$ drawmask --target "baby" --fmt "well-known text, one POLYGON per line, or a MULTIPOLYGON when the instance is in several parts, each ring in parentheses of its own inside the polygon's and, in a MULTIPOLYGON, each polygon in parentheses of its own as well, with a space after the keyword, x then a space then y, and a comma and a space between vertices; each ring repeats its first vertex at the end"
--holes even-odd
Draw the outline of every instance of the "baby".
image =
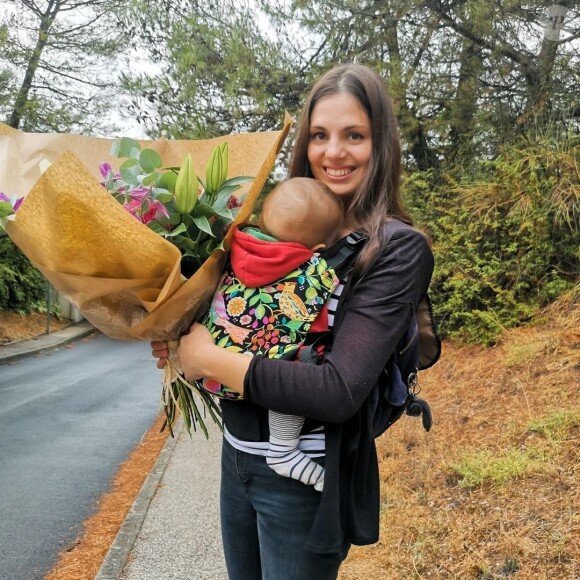
MULTIPOLYGON (((310 178, 294 178, 282 182, 266 197, 258 227, 245 225, 234 230, 230 254, 231 266, 226 273, 214 297, 206 323, 216 343, 223 347, 253 355, 293 359, 309 332, 327 330, 326 302, 338 282, 333 270, 315 253, 331 245, 338 238, 343 222, 342 206, 338 198, 322 184, 310 178)), ((266 457, 268 465, 281 475, 293 478, 322 490, 324 477, 324 469, 298 449, 299 437, 306 418, 269 411, 269 446, 266 457)), ((204 378, 202 387, 220 397, 234 399, 240 395, 213 381, 204 378)))

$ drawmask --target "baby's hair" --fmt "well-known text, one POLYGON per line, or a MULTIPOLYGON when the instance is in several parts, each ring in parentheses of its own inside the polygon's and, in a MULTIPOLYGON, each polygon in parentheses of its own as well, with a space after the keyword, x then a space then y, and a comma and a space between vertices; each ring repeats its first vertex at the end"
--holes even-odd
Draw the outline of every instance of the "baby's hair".
POLYGON ((297 241, 309 247, 320 245, 328 245, 333 242, 343 221, 343 208, 339 198, 326 186, 313 178, 295 177, 284 181, 277 185, 265 199, 262 211, 261 225, 264 230, 281 241, 297 241))

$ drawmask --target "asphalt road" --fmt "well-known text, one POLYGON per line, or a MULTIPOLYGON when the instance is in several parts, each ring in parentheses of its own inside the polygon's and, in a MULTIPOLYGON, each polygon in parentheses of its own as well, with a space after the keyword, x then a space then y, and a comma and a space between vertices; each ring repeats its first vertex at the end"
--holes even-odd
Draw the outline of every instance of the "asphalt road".
POLYGON ((72 545, 82 529, 82 522, 95 511, 96 501, 108 488, 116 471, 153 423, 159 408, 160 376, 151 357, 148 343, 114 341, 99 334, 78 342, 70 347, 0 366, 0 577, 4 580, 40 580, 51 569, 59 552, 72 545))

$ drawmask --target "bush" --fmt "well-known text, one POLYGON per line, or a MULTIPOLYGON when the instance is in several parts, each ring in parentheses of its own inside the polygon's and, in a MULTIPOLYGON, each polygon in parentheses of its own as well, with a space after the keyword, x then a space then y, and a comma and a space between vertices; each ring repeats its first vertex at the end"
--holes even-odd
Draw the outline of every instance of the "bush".
POLYGON ((6 235, 0 238, 0 309, 7 309, 25 313, 36 311, 42 311, 46 309, 45 299, 46 295, 47 281, 43 276, 22 253, 6 235))
POLYGON ((556 144, 545 139, 540 142, 506 146, 495 159, 479 163, 476 175, 461 175, 461 169, 452 170, 444 176, 426 172, 412 174, 406 178, 404 185, 406 200, 419 224, 432 237, 436 263, 431 292, 442 335, 487 345, 494 343, 503 329, 519 325, 531 319, 538 309, 555 299, 577 282, 577 254, 580 243, 578 224, 579 217, 580 177, 576 160, 580 152, 580 145, 570 139, 556 144))

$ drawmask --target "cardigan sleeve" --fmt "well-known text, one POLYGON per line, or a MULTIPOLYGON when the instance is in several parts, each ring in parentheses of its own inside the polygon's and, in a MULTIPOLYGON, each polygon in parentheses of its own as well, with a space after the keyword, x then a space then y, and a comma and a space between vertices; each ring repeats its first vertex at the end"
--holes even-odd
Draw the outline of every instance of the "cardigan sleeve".
POLYGON ((370 270, 359 279, 345 301, 342 321, 335 333, 332 348, 323 364, 316 365, 257 357, 252 360, 244 381, 244 396, 248 401, 265 408, 283 413, 303 416, 322 422, 343 423, 357 412, 381 373, 400 338, 408 327, 415 308, 427 291, 433 269, 433 256, 425 237, 414 229, 405 227, 395 233, 370 270))

